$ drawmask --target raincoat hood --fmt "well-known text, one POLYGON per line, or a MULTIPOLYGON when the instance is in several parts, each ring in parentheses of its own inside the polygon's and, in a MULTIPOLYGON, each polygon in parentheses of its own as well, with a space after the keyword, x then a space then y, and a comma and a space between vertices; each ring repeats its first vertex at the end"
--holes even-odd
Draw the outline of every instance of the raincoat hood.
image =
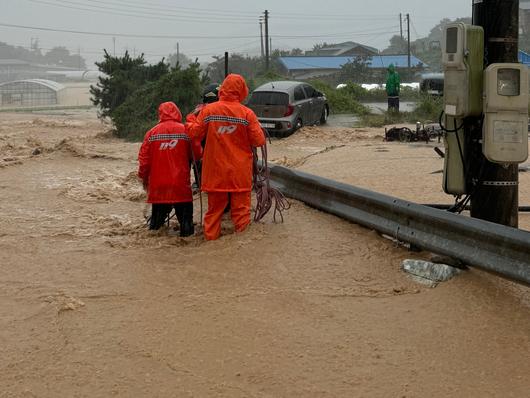
POLYGON ((390 64, 388 67, 388 72, 393 73, 395 70, 395 68, 393 64, 390 64))
POLYGON ((225 79, 222 84, 219 92, 219 96, 220 100, 229 101, 234 101, 243 102, 248 95, 249 91, 245 81, 243 77, 237 74, 229 74, 225 79))
POLYGON ((182 119, 182 115, 178 107, 172 102, 165 102, 160 105, 158 110, 160 122, 171 120, 181 123, 182 119))

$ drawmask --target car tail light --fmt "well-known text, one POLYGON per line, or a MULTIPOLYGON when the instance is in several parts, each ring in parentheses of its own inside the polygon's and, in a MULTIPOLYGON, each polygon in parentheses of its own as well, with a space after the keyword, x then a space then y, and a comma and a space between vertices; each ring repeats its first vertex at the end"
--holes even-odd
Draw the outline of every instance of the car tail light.
POLYGON ((287 109, 284 115, 284 117, 287 117, 293 114, 294 110, 294 106, 292 104, 288 104, 290 105, 287 105, 287 109))

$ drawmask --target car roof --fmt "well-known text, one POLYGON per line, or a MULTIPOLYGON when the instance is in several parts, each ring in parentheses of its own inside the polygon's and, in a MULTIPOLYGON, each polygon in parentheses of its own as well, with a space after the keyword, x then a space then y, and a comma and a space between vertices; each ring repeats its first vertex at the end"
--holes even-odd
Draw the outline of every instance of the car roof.
POLYGON ((288 91, 292 90, 295 86, 300 85, 305 83, 298 81, 274 81, 262 85, 258 87, 254 90, 254 92, 261 91, 288 91))
POLYGON ((428 79, 444 79, 444 73, 424 73, 426 74, 422 74, 421 77, 423 80, 428 79))

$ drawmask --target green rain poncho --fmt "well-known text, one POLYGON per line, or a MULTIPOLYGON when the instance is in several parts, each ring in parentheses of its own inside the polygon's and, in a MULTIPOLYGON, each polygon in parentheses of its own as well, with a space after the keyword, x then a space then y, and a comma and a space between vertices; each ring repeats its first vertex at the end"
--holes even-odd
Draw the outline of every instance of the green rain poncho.
POLYGON ((400 78, 398 73, 396 72, 393 64, 388 65, 388 71, 386 83, 386 91, 388 96, 399 96, 400 86, 400 78))

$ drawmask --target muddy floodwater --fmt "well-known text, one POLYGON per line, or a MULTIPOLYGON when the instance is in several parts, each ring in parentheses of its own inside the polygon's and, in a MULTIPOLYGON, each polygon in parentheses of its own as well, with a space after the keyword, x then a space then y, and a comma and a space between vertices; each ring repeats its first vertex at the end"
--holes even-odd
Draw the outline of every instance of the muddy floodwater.
MULTIPOLYGON (((208 243, 199 235, 182 239, 171 226, 153 234, 145 228, 146 198, 135 176, 139 145, 112 138, 108 126, 98 121, 94 110, 51 114, 0 113, 0 397, 445 397, 530 397, 530 290, 473 269, 433 289, 416 283, 399 269, 404 258, 427 259, 430 253, 410 252, 370 230, 293 202, 282 224, 273 223, 270 216, 238 235, 226 220, 222 238, 208 243)), ((383 142, 383 129, 356 129, 340 124, 304 128, 291 137, 269 143, 269 158, 276 163, 421 203, 452 203, 441 187, 442 159, 432 150, 438 143, 408 144, 383 142)), ((520 205, 530 205, 530 174, 520 173, 520 205)), ((530 215, 521 213, 520 227, 530 229, 530 215)), ((195 197, 195 218, 200 221, 200 198, 195 197)))

